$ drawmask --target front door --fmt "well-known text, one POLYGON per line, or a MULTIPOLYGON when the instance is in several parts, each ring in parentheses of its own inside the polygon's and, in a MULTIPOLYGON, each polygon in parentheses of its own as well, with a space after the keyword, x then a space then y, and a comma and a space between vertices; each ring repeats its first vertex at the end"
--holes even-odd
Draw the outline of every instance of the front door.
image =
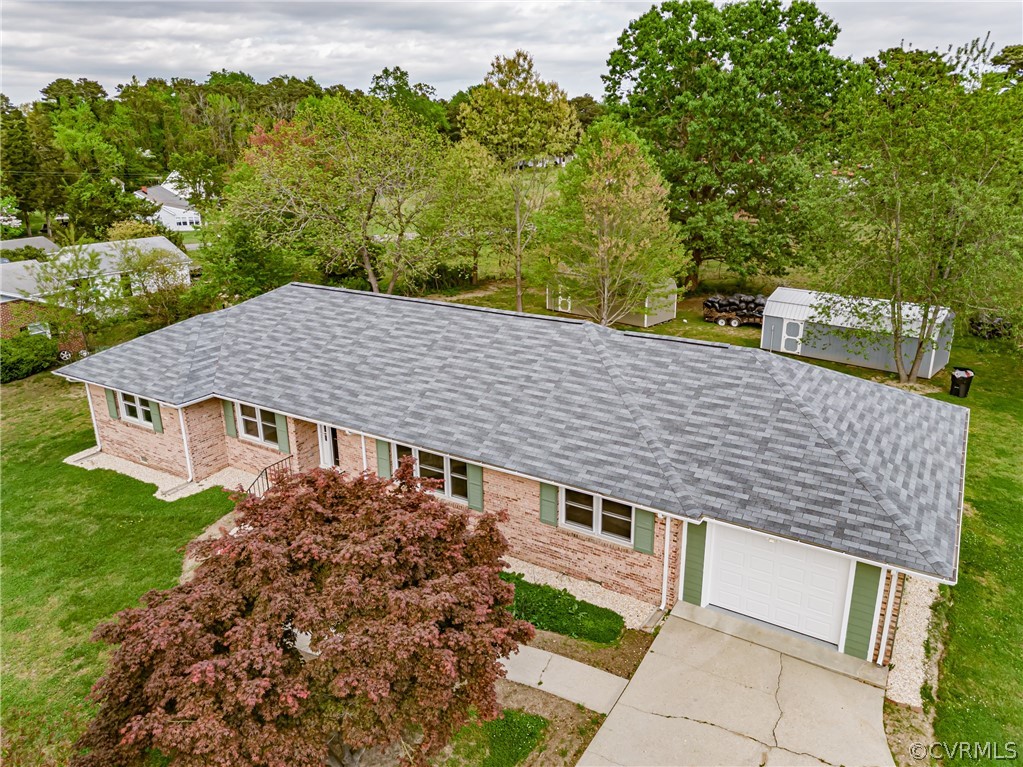
POLYGON ((321 424, 318 428, 319 438, 320 466, 323 468, 332 468, 340 465, 340 457, 338 445, 338 437, 337 430, 333 427, 321 424))

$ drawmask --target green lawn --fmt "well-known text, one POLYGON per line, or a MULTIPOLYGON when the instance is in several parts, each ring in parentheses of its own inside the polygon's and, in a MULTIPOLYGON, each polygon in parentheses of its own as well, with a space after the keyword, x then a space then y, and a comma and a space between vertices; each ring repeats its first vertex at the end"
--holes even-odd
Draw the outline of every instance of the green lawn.
POLYGON ((541 716, 507 708, 499 719, 484 723, 474 722, 463 727, 451 740, 452 755, 441 763, 441 767, 512 767, 522 761, 538 746, 548 726, 548 721, 541 716))
MULTIPOLYGON (((949 369, 929 381, 942 392, 929 396, 969 407, 971 414, 965 501, 976 511, 965 517, 961 545, 959 583, 946 591, 948 624, 944 657, 941 663, 936 718, 936 737, 946 742, 1023 742, 1023 359, 1004 342, 981 340, 960 331, 955 339, 949 369), (972 367, 977 374, 968 398, 960 399, 947 395, 952 366, 972 367)), ((702 320, 699 299, 684 302, 676 320, 648 329, 653 332, 755 347, 759 345, 758 327, 722 328, 702 320)), ((514 288, 503 287, 487 295, 451 301, 503 309, 514 309, 514 288)), ((526 311, 554 315, 545 309, 543 291, 527 291, 524 302, 526 311)), ((823 366, 865 378, 881 378, 883 373, 822 361, 823 366)))
POLYGON ((3 763, 24 765, 66 764, 70 745, 92 712, 84 698, 103 669, 107 653, 89 638, 95 626, 124 607, 133 606, 147 590, 175 585, 182 566, 181 547, 231 508, 227 495, 215 489, 170 504, 153 498, 154 487, 109 471, 88 471, 61 463, 64 457, 95 444, 83 388, 46 373, 2 387, 2 482, 0 488, 3 516, 2 605, 2 689, 3 763))
POLYGON ((624 620, 617 612, 576 598, 564 590, 545 585, 529 583, 518 573, 503 573, 501 577, 515 585, 515 595, 511 610, 516 617, 532 623, 536 628, 606 645, 615 643, 621 636, 624 629, 624 620))

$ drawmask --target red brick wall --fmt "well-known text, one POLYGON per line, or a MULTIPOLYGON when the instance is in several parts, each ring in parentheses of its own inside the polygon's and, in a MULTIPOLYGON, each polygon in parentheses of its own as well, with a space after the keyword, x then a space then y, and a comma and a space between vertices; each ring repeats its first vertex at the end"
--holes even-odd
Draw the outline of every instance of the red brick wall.
POLYGON ((187 465, 177 409, 159 405, 164 433, 156 433, 150 428, 110 417, 105 392, 100 386, 88 385, 87 391, 93 410, 103 452, 137 463, 155 468, 188 479, 187 465))
MULTIPOLYGON (((284 458, 285 454, 271 446, 241 438, 226 437, 228 464, 233 467, 239 468, 257 474, 270 465, 284 458)), ((239 422, 238 426, 239 432, 241 427, 239 422)))
MULTIPOLYGON (((338 430, 339 468, 346 473, 357 474, 363 472, 362 439, 358 434, 347 434, 342 430, 338 430)), ((366 465, 369 470, 375 473, 376 469, 376 460, 375 439, 365 438, 367 461, 366 465)))
POLYGON ((319 455, 318 427, 313 423, 297 419, 288 418, 288 429, 291 452, 294 457, 294 470, 300 472, 307 471, 320 466, 319 455))
MULTIPOLYGON (((19 335, 27 325, 35 322, 46 321, 44 308, 34 302, 19 300, 0 302, 0 337, 9 338, 19 335)), ((62 351, 70 351, 75 354, 85 348, 85 340, 79 328, 67 332, 56 339, 58 343, 58 348, 62 351)))
POLYGON ((193 464, 194 480, 201 480, 229 466, 226 431, 220 399, 212 399, 184 408, 184 413, 187 436, 193 464))
MULTIPOLYGON (((484 469, 484 508, 489 511, 506 510, 509 518, 501 527, 510 544, 510 554, 519 559, 584 580, 593 581, 614 592, 625 594, 655 605, 661 602, 665 523, 659 519, 656 524, 654 553, 650 555, 637 552, 632 548, 564 528, 542 524, 539 517, 540 501, 540 483, 489 469, 484 469)), ((674 548, 669 576, 669 605, 674 604, 678 581, 678 533, 681 526, 673 524, 672 536, 674 548)))

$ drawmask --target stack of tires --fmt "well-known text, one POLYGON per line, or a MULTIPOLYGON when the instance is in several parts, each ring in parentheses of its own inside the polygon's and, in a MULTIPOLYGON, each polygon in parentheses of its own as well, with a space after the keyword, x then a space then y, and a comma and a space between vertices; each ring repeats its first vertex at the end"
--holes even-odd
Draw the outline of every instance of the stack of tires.
POLYGON ((762 295, 734 294, 730 296, 715 295, 708 298, 704 301, 704 317, 722 326, 729 324, 735 327, 744 322, 751 322, 762 325, 764 308, 767 298, 762 295))

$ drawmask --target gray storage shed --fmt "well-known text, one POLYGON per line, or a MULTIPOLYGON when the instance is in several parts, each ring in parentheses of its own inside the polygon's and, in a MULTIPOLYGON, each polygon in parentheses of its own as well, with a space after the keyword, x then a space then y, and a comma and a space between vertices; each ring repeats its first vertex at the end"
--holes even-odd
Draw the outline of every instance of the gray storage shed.
MULTIPOLYGON (((655 295, 646 297, 644 311, 628 313, 614 324, 619 324, 645 328, 675 319, 677 315, 677 285, 674 280, 668 280, 655 295)), ((556 285, 549 285, 546 292, 546 309, 567 314, 592 318, 594 314, 592 309, 582 301, 573 301, 572 297, 566 294, 556 285)))
MULTIPOLYGON (((896 371, 893 347, 889 303, 878 299, 849 297, 779 286, 768 299, 764 309, 761 348, 892 372, 896 371)), ((919 373, 921 378, 929 378, 946 367, 950 354, 954 330, 954 312, 940 306, 932 337, 933 345, 925 351, 919 373)), ((922 310, 919 305, 906 303, 903 307, 903 320, 906 325, 903 355, 906 369, 911 365, 919 344, 922 310)))

